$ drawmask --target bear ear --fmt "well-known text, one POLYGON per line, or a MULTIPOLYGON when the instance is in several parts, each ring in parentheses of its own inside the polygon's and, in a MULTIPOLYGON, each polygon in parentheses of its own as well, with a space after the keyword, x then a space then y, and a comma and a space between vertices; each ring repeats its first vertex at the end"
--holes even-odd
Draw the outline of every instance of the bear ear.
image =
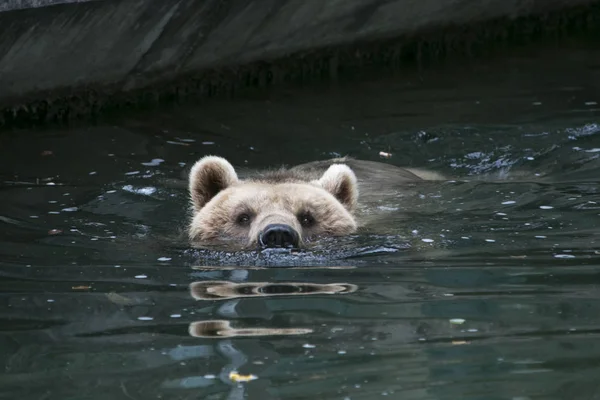
POLYGON ((202 158, 194 164, 190 171, 189 178, 189 190, 194 209, 198 211, 215 196, 221 191, 238 182, 238 177, 233 167, 228 161, 223 158, 215 156, 207 156, 202 158))
POLYGON ((351 211, 356 207, 358 200, 358 188, 357 179, 351 168, 346 165, 340 164, 332 164, 317 182, 327 191, 333 195, 345 208, 351 211))

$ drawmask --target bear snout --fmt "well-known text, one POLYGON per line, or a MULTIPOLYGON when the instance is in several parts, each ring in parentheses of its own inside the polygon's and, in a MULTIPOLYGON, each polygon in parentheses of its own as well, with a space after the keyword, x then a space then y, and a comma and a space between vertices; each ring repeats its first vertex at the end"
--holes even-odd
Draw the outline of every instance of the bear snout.
POLYGON ((289 225, 283 224, 269 224, 259 233, 258 242, 262 247, 271 248, 281 247, 290 248, 297 248, 299 243, 299 235, 297 231, 289 225))

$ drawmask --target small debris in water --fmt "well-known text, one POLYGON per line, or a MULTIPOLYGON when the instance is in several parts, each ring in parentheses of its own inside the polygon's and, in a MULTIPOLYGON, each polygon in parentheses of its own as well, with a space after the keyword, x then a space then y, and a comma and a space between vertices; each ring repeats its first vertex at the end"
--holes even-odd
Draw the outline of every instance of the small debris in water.
POLYGON ((432 239, 427 238, 423 238, 422 241, 427 243, 431 243, 435 241, 432 239))
POLYGON ((454 318, 449 320, 451 324, 454 324, 459 325, 464 323, 465 321, 465 319, 459 318, 454 318))
POLYGON ((303 348, 314 348, 317 346, 310 344, 307 343, 303 345, 303 348))
POLYGON ((529 157, 531 156, 525 158, 530 161, 534 160, 534 157, 529 157))
POLYGON ((78 211, 78 207, 70 207, 62 209, 62 211, 67 212, 73 212, 78 211))
POLYGON ((485 239, 485 241, 491 243, 495 242, 495 240, 493 239, 485 239))
POLYGON ((575 256, 570 254, 557 254, 553 256, 556 258, 566 259, 569 258, 575 258, 575 256))
POLYGON ((205 141, 201 143, 203 144, 201 145, 214 145, 215 143, 216 142, 209 141, 205 141))
POLYGON ((336 353, 342 355, 346 354, 346 351, 344 350, 340 350, 336 353))
POLYGON ((125 185, 124 187, 123 185, 123 190, 133 193, 137 194, 146 195, 148 196, 153 194, 158 190, 154 187, 149 187, 135 188, 131 185, 125 185))
POLYGON ((510 201, 505 201, 500 204, 505 205, 515 204, 516 202, 517 201, 508 200, 510 201))
POLYGON ((208 374, 204 375, 204 378, 207 379, 215 379, 216 377, 215 375, 211 374, 208 374))
POLYGON ((140 171, 133 171, 125 173, 125 175, 132 176, 130 175, 135 175, 140 173, 140 171))
POLYGON ((181 318, 181 314, 171 314, 170 317, 173 318, 181 318))
POLYGON ((48 231, 48 234, 51 235, 56 235, 62 233, 62 230, 58 229, 52 229, 48 231))
POLYGON ((93 172, 89 172, 89 175, 95 175, 98 173, 95 171, 91 171, 93 172))
POLYGON ((387 152, 380 151, 379 154, 382 158, 391 158, 392 156, 392 154, 387 152))
POLYGON ((591 101, 583 103, 588 106, 597 105, 598 103, 594 101, 591 101))
POLYGON ((161 261, 169 261, 172 259, 168 257, 161 257, 156 260, 161 261))
POLYGON ((147 277, 147 275, 143 274, 139 275, 136 275, 135 278, 138 279, 146 279, 147 277))
POLYGON ((544 239, 548 237, 546 236, 540 235, 536 235, 535 238, 540 239, 544 239))
POLYGON ((460 238, 466 240, 471 239, 469 237, 463 236, 460 238))
POLYGON ((149 162, 145 162, 141 163, 142 165, 147 166, 159 166, 165 160, 157 158, 155 159, 153 159, 149 162))
POLYGON ((537 106, 543 105, 542 104, 542 102, 533 102, 532 105, 537 106))
POLYGON ((188 146, 190 146, 188 145, 190 144, 181 142, 175 141, 166 141, 166 143, 175 145, 188 146))
POLYGON ((452 341, 452 344, 455 345, 465 345, 470 343, 470 342, 462 340, 455 340, 457 341, 452 341))
POLYGON ((229 377, 232 381, 237 382, 248 382, 253 380, 258 379, 258 377, 252 374, 246 375, 241 375, 237 372, 235 371, 231 371, 229 375, 229 377))
POLYGON ((150 317, 143 316, 136 318, 141 321, 149 321, 153 320, 153 317, 150 317))
POLYGON ((47 302, 50 303, 52 303, 56 301, 52 299, 48 299, 47 302))
POLYGON ((553 209, 553 207, 551 206, 541 206, 538 208, 543 209, 553 209))
POLYGON ((81 285, 79 286, 74 286, 73 285, 72 290, 87 290, 91 288, 90 286, 81 285))

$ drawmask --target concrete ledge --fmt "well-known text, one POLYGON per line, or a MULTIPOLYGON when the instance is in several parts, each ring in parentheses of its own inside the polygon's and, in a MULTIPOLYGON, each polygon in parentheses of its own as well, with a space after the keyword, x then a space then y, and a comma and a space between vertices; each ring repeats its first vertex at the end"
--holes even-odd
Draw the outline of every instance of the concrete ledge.
POLYGON ((485 41, 507 41, 517 25, 521 36, 534 35, 543 30, 561 32, 582 25, 591 25, 598 15, 598 0, 347 0, 341 1, 299 0, 9 0, 0 7, 0 98, 0 126, 13 125, 20 121, 57 121, 97 113, 106 107, 124 102, 137 102, 142 97, 153 101, 160 97, 177 97, 186 92, 210 92, 212 87, 223 85, 235 86, 245 82, 277 82, 284 75, 323 72, 333 75, 351 61, 356 49, 368 54, 374 43, 388 43, 388 50, 376 49, 392 59, 416 53, 419 58, 429 51, 447 53, 485 41))
POLYGON ((13 10, 33 8, 41 7, 45 7, 53 5, 68 3, 73 3, 91 1, 99 1, 97 0, 4 0, 0 5, 0 12, 13 10))

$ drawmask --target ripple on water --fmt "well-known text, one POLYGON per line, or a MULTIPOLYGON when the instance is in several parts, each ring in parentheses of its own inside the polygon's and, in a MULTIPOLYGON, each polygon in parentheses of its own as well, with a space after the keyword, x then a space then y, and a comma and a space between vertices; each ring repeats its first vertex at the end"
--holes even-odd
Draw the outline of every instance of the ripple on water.
MULTIPOLYGON (((111 126, 14 135, 0 146, 0 310, 0 398, 244 398, 351 398, 472 399, 595 398, 598 384, 599 278, 598 210, 600 202, 598 142, 596 70, 584 67, 562 52, 526 73, 511 64, 511 80, 490 83, 487 77, 504 75, 508 69, 499 60, 497 74, 471 74, 467 83, 451 73, 422 79, 414 90, 397 80, 340 86, 313 94, 297 91, 291 96, 203 102, 202 107, 182 106, 111 126), (240 251, 189 248, 184 235, 189 204, 181 171, 207 153, 224 155, 240 166, 271 166, 313 160, 325 154, 349 155, 389 163, 433 168, 450 176, 448 182, 404 190, 389 188, 390 198, 371 207, 383 217, 373 226, 349 237, 323 240, 304 251, 240 251), (558 70, 572 72, 555 77, 558 70)), ((525 64, 535 56, 512 61, 525 64)))

